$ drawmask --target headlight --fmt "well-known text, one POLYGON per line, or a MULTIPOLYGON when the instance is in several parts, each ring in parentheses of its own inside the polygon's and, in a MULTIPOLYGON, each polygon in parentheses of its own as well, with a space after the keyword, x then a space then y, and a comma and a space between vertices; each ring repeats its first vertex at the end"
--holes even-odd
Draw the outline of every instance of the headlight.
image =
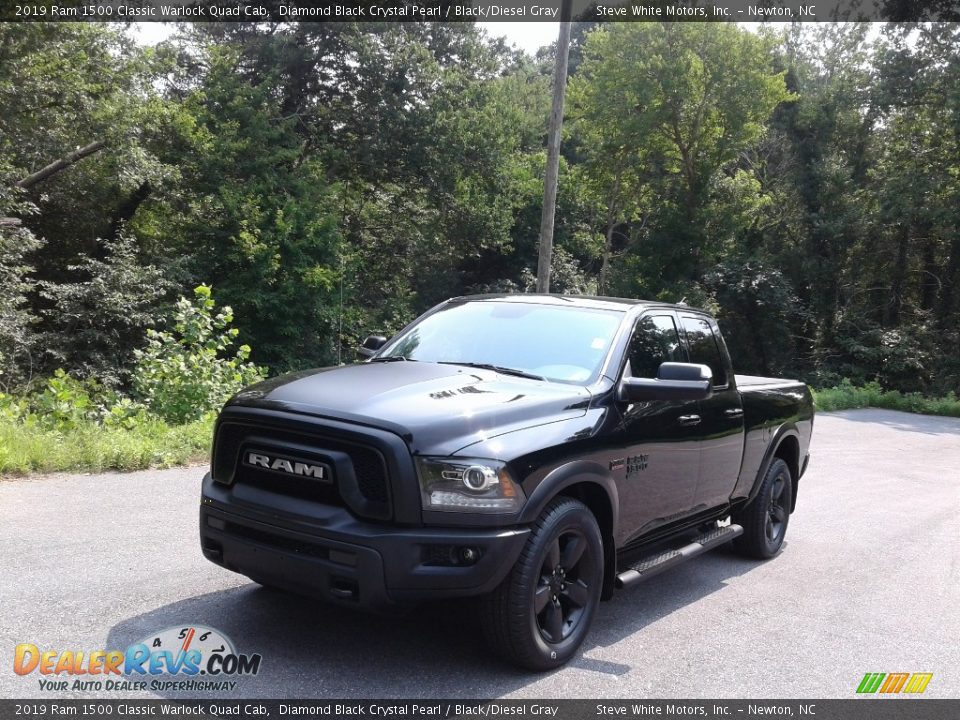
POLYGON ((416 460, 421 489, 423 508, 429 510, 493 513, 511 513, 521 509, 525 499, 522 489, 511 477, 503 462, 485 459, 438 458, 422 457, 416 460))

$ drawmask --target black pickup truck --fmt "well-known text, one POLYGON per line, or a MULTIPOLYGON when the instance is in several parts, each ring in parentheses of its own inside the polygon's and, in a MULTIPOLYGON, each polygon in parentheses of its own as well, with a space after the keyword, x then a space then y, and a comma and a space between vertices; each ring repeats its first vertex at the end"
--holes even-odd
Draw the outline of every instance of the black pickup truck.
POLYGON ((492 646, 512 662, 531 669, 549 669, 570 660, 585 638, 600 600, 702 552, 729 542, 744 555, 767 559, 779 553, 807 463, 814 407, 808 387, 795 381, 735 375, 717 324, 708 314, 686 306, 610 298, 537 295, 488 295, 454 298, 431 309, 391 339, 369 336, 361 349, 365 362, 288 374, 241 390, 224 408, 216 426, 211 471, 202 482, 200 536, 203 553, 209 560, 261 583, 360 608, 384 611, 432 599, 477 597, 476 613, 492 646))

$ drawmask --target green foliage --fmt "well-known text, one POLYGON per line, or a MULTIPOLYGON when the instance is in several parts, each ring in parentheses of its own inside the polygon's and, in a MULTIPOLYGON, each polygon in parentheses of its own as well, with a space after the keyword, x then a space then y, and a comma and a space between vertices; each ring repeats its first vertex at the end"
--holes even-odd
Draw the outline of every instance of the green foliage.
POLYGON ((21 217, 35 214, 36 208, 22 197, 22 193, 12 187, 10 180, 12 173, 0 157, 0 388, 12 389, 22 386, 28 378, 32 365, 31 351, 33 343, 31 327, 36 319, 28 304, 28 294, 35 286, 29 279, 29 273, 34 269, 28 262, 29 255, 41 247, 42 243, 22 223, 21 217))
POLYGON ((243 345, 231 350, 240 331, 230 326, 233 320, 232 310, 226 306, 214 314, 215 305, 210 287, 202 285, 194 289, 195 297, 193 303, 182 296, 176 305, 172 332, 149 329, 147 348, 135 352, 137 360, 133 375, 134 393, 152 413, 172 424, 182 424, 200 419, 206 414, 217 411, 229 397, 245 386, 265 378, 265 369, 248 362, 251 347, 243 345))
POLYGON ((779 104, 795 99, 786 89, 783 72, 775 70, 771 61, 772 41, 726 23, 619 23, 589 34, 583 51, 584 59, 570 89, 577 141, 583 154, 582 174, 601 209, 599 227, 606 237, 604 273, 614 246, 614 229, 625 239, 615 244, 635 255, 641 262, 625 265, 611 284, 618 291, 631 296, 641 290, 649 295, 671 290, 680 295, 728 250, 729 244, 755 222, 769 203, 758 183, 747 173, 736 169, 735 162, 764 134, 766 122, 779 104))
MULTIPOLYGON (((596 290, 595 282, 585 273, 577 260, 567 251, 562 247, 555 247, 551 259, 551 291, 559 293, 576 295, 589 294, 595 294, 596 290)), ((525 268, 522 274, 522 292, 535 292, 536 284, 536 275, 531 271, 525 268)))
POLYGON ((0 135, 0 167, 8 163, 18 180, 91 143, 101 143, 101 148, 29 189, 25 195, 39 210, 24 223, 37 236, 49 240, 42 256, 34 257, 40 277, 55 279, 79 254, 96 255, 97 238, 115 239, 119 229, 151 192, 176 174, 175 168, 160 163, 150 148, 154 133, 177 104, 160 99, 153 84, 169 69, 169 59, 138 47, 117 28, 98 23, 0 23, 0 135))
POLYGON ((768 234, 767 244, 808 311, 806 321, 792 326, 801 362, 819 382, 835 382, 845 376, 860 384, 877 379, 884 387, 940 394, 959 387, 955 332, 958 319, 954 299, 960 274, 960 243, 957 239, 960 199, 956 158, 960 156, 956 108, 949 99, 960 98, 956 26, 887 27, 878 40, 869 43, 865 25, 828 26, 793 30, 785 49, 799 101, 775 120, 787 145, 776 150, 791 209, 786 229, 768 234))
POLYGON ((801 323, 803 310, 790 283, 781 272, 762 259, 734 256, 719 263, 703 277, 703 286, 715 303, 715 312, 737 371, 747 368, 765 375, 793 375, 803 369, 796 367, 796 347, 791 337, 791 328, 801 323))
POLYGON ((245 344, 233 350, 238 331, 231 327, 232 314, 228 306, 217 311, 209 286, 196 287, 194 303, 181 297, 173 317, 172 332, 149 329, 147 347, 138 351, 133 385, 139 399, 131 399, 91 378, 80 380, 59 369, 31 395, 12 396, 0 393, 0 474, 75 469, 129 469, 181 463, 195 459, 208 450, 216 412, 228 397, 245 385, 264 378, 264 370, 246 361, 251 351, 245 344))
POLYGON ((875 381, 884 387, 916 392, 933 386, 937 374, 943 370, 936 362, 935 336, 929 323, 918 323, 912 326, 896 328, 885 328, 870 318, 855 318, 856 327, 851 327, 846 319, 838 328, 838 344, 844 354, 843 360, 831 363, 837 372, 848 375, 855 384, 875 381))
POLYGON ((285 368, 329 362, 332 354, 333 303, 340 274, 339 237, 331 190, 321 159, 305 151, 296 114, 284 108, 275 88, 280 79, 272 68, 264 68, 268 76, 255 82, 237 69, 246 62, 231 44, 209 44, 201 51, 207 69, 201 83, 185 89, 182 108, 191 122, 176 126, 177 142, 165 148, 164 161, 180 165, 181 186, 167 196, 168 202, 136 221, 133 228, 150 247, 173 241, 173 249, 185 257, 183 282, 212 277, 221 298, 237 311, 237 326, 259 351, 259 360, 285 368))
POLYGON ((85 383, 66 374, 64 370, 58 369, 40 392, 31 398, 30 407, 31 414, 39 419, 39 424, 52 429, 69 431, 88 423, 94 422, 98 415, 98 408, 94 396, 99 389, 94 382, 85 383))
MULTIPOLYGON (((356 342, 372 331, 391 333, 444 297, 480 291, 529 291, 536 269, 553 57, 549 48, 534 58, 507 49, 471 23, 206 23, 181 26, 182 36, 155 48, 140 48, 119 24, 28 23, 0 26, 0 270, 0 389, 17 394, 2 412, 44 432, 77 432, 87 427, 135 429, 155 421, 155 411, 177 422, 211 410, 233 389, 255 376, 248 363, 267 364, 277 372, 351 359, 356 342), (228 328, 209 329, 216 358, 208 377, 176 328, 144 338, 174 292, 206 282, 216 286, 218 300, 235 310, 234 324, 254 349, 250 357, 221 341, 228 328), (18 187, 31 174, 64 157, 63 167, 37 182, 18 187)), ((957 24, 891 25, 872 33, 867 24, 803 24, 752 33, 730 23, 587 23, 574 26, 555 236, 553 290, 685 301, 717 311, 740 372, 797 374, 819 385, 879 383, 884 389, 942 395, 960 388, 960 34, 957 24)))
POLYGON ((40 312, 46 323, 38 341, 47 357, 45 363, 68 367, 81 376, 97 377, 100 381, 115 387, 127 380, 127 368, 131 365, 135 348, 142 344, 146 327, 152 323, 171 284, 157 267, 143 264, 138 260, 136 240, 124 234, 119 239, 100 241, 106 260, 82 255, 76 264, 68 266, 67 271, 76 275, 77 281, 39 282, 41 296, 51 305, 40 312))
POLYGON ((0 26, 0 165, 0 275, 6 266, 19 274, 19 283, 0 282, 0 293, 21 292, 21 301, 0 297, 0 353, 16 362, 0 379, 9 388, 23 389, 33 377, 46 375, 62 365, 79 374, 95 373, 111 384, 124 380, 132 359, 132 344, 141 338, 143 313, 154 310, 157 297, 169 284, 145 263, 141 272, 135 271, 139 249, 133 239, 121 238, 124 229, 156 189, 177 175, 176 168, 160 163, 150 148, 156 132, 179 104, 160 98, 155 84, 170 65, 168 56, 140 49, 115 26, 80 23, 31 23, 18 27, 10 23, 0 26), (59 168, 19 189, 33 174, 60 160, 59 168), (2 221, 7 215, 22 223, 14 233, 2 221), (70 154, 81 148, 90 149, 82 158, 70 160, 70 154))
POLYGON ((0 475, 73 470, 99 471, 108 469, 131 470, 155 466, 168 466, 202 459, 209 452, 214 416, 213 412, 187 424, 171 425, 149 412, 144 406, 105 388, 94 380, 79 381, 59 369, 32 395, 13 396, 0 393, 0 475))
POLYGON ((872 407, 931 415, 960 417, 960 400, 955 393, 951 392, 944 397, 936 398, 927 397, 919 393, 904 393, 884 390, 879 383, 874 382, 861 386, 855 385, 845 378, 838 386, 814 391, 816 405, 818 410, 827 411, 872 407))
POLYGON ((133 470, 157 466, 164 467, 207 459, 213 428, 213 419, 209 417, 184 425, 172 426, 152 416, 131 426, 116 427, 87 422, 65 429, 53 429, 41 423, 11 421, 4 398, 0 396, 0 474, 26 474, 31 472, 133 470))

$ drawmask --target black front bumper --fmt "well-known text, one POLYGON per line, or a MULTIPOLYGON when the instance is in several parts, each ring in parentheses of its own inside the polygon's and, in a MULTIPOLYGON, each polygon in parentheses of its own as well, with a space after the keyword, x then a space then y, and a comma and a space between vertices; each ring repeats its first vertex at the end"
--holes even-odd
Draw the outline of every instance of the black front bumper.
POLYGON ((446 528, 406 527, 358 520, 345 508, 329 506, 311 507, 308 515, 257 506, 235 500, 228 487, 213 481, 209 473, 204 477, 200 513, 200 537, 204 555, 212 562, 261 582, 340 604, 381 611, 426 600, 480 595, 494 590, 514 565, 530 532, 528 528, 446 528), (469 564, 463 561, 462 550, 469 548, 479 557, 469 564))

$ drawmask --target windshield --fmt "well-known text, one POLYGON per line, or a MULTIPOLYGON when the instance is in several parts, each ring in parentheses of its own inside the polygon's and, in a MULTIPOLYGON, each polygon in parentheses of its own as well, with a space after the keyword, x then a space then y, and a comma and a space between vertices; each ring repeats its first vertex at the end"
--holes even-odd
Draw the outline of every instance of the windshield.
POLYGON ((515 302, 475 301, 448 304, 393 340, 378 357, 403 357, 409 360, 486 365, 527 373, 549 380, 582 384, 595 378, 622 318, 621 311, 515 302))

